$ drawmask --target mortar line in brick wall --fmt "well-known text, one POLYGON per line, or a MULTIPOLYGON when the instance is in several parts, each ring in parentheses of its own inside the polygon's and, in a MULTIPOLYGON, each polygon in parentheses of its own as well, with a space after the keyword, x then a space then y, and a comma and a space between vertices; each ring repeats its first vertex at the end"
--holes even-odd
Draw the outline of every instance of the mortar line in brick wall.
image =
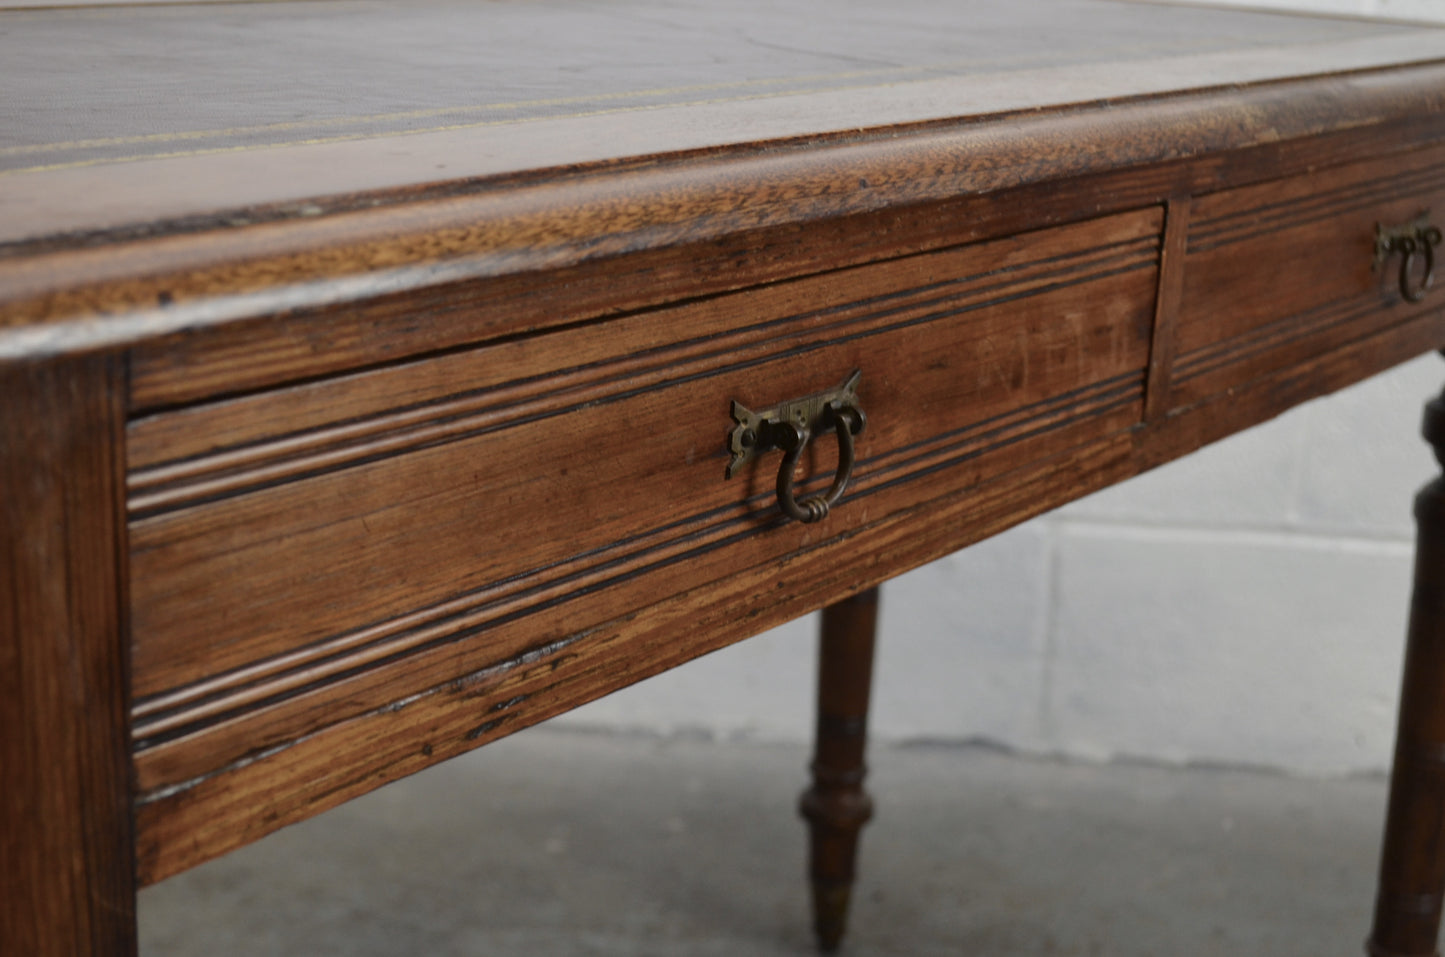
POLYGON ((1409 555, 1414 551, 1413 530, 1403 528, 1397 532, 1375 531, 1360 529, 1333 529, 1327 526, 1301 527, 1283 523, 1276 525, 1227 525, 1182 521, 1158 521, 1106 517, 1081 517, 1060 515, 1052 519, 1057 528, 1064 531, 1108 532, 1118 539, 1145 542, 1178 541, 1196 543, 1212 542, 1282 547, 1326 548, 1386 555, 1409 555))
POLYGON ((1061 602, 1060 587, 1061 574, 1058 538, 1058 517, 1047 522, 1042 564, 1044 605, 1037 627, 1042 629, 1042 657, 1035 717, 1039 739, 1051 747, 1058 745, 1058 731, 1053 699, 1057 658, 1058 614, 1061 602))

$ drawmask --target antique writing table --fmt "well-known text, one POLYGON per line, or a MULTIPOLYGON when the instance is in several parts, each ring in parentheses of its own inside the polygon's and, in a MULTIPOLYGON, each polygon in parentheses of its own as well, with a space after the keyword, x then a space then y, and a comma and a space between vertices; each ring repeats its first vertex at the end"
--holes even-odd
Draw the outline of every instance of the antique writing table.
MULTIPOLYGON (((1445 30, 1117 2, 706 3, 700 0, 186 4, 0 10, 0 953, 121 955, 134 950, 133 891, 397 778, 826 604, 816 783, 808 798, 821 937, 836 944, 864 799, 859 786, 872 633, 871 589, 884 579, 1445 343, 1445 291, 1430 288, 1445 218, 1445 30)), ((1373 954, 1433 954, 1445 868, 1445 497, 1434 485, 1421 496, 1422 544, 1373 954)), ((1445 413, 1432 406, 1426 437, 1445 448, 1445 413)))

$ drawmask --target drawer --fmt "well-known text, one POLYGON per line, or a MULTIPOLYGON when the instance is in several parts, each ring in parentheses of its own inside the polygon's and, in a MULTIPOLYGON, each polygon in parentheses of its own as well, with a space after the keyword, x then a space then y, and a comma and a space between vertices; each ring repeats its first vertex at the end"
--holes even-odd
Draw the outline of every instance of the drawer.
MULTIPOLYGON (((1175 323, 1170 405, 1184 407, 1289 366, 1300 353, 1318 354, 1377 333, 1445 303, 1445 289, 1437 287, 1418 303, 1406 301, 1400 290, 1401 255, 1377 256, 1377 229, 1404 226, 1425 214, 1437 226, 1445 223, 1445 150, 1435 148, 1203 196, 1195 200, 1190 213, 1182 297, 1175 323)), ((1422 257, 1416 256, 1408 283, 1414 293, 1421 277, 1422 257)))
MULTIPOLYGON (((163 793, 328 723, 406 702, 408 696, 498 663, 554 648, 590 627, 699 585, 803 551, 821 540, 866 533, 869 523, 1139 423, 1156 291, 1162 211, 1149 208, 1082 223, 787 281, 315 381, 146 415, 128 424, 132 661, 137 779, 142 793, 163 793), (867 427, 856 439, 856 469, 842 500, 822 522, 803 524, 782 518, 775 502, 776 451, 726 479, 733 401, 756 410, 838 385, 855 370, 867 427)), ((825 435, 809 445, 807 489, 827 486, 838 461, 837 439, 825 435)))

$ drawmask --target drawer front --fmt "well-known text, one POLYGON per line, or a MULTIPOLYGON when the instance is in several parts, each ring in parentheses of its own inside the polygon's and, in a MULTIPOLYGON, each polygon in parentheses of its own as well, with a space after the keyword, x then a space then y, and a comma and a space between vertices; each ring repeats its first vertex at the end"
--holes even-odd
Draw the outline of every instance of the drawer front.
MULTIPOLYGON (((1194 201, 1190 214, 1183 292, 1175 325, 1170 404, 1181 408, 1286 367, 1301 354, 1318 354, 1411 320, 1423 310, 1445 305, 1445 288, 1427 292, 1420 302, 1408 302, 1400 291, 1401 254, 1377 255, 1377 228, 1401 227, 1424 215, 1437 226, 1445 223, 1445 151, 1438 148, 1203 196, 1194 201)), ((1423 273, 1423 256, 1416 256, 1406 286, 1415 294, 1423 273)))
MULTIPOLYGON (((137 774, 142 792, 160 792, 335 721, 404 701, 411 693, 529 654, 673 594, 862 530, 872 522, 1138 423, 1156 292, 1161 212, 1151 208, 1064 227, 824 274, 296 386, 156 414, 131 422, 129 494, 137 774), (841 502, 824 521, 806 526, 780 517, 773 492, 781 455, 772 452, 725 480, 733 400, 756 410, 837 385, 856 369, 867 427, 858 438, 855 475, 841 502)), ((838 457, 835 438, 811 444, 811 488, 827 485, 838 457)))

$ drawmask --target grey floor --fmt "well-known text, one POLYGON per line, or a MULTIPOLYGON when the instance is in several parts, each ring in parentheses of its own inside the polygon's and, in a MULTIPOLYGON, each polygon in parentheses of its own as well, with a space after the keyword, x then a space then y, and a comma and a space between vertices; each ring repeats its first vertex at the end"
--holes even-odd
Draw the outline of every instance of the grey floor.
MULTIPOLYGON (((802 873, 803 835, 794 808, 807 756, 800 747, 619 736, 538 728, 408 779, 141 893, 142 955, 729 955, 811 955, 802 873)), ((1120 765, 1097 767, 1011 757, 975 747, 916 746, 875 749, 870 780, 879 813, 864 835, 862 870, 845 955, 1256 955, 1358 955, 1368 919, 1385 787, 1383 780, 1303 781, 1261 772, 1120 765)))

